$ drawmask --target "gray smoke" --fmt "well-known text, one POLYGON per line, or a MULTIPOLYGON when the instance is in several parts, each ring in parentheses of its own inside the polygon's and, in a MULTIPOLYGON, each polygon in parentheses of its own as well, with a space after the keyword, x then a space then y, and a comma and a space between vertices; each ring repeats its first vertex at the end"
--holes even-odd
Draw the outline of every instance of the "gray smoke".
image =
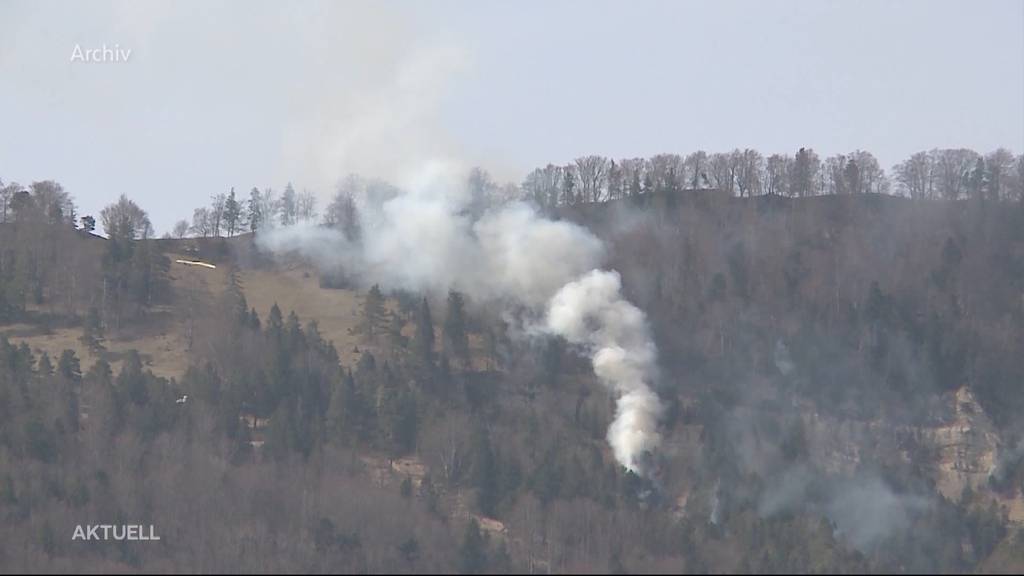
POLYGON ((404 192, 374 208, 369 202, 361 213, 363 237, 359 243, 349 243, 339 231, 309 225, 277 228, 257 236, 260 247, 275 252, 296 251, 313 260, 319 267, 343 268, 363 284, 441 294, 454 288, 480 301, 525 305, 539 316, 526 332, 560 336, 589 354, 597 377, 617 398, 617 412, 607 436, 619 464, 643 476, 643 454, 655 450, 660 441, 658 423, 663 407, 651 386, 657 375, 657 350, 651 338, 644 313, 622 297, 619 273, 599 269, 605 253, 603 244, 584 228, 568 222, 546 219, 525 203, 511 202, 474 219, 465 208, 468 202, 451 166, 430 164, 406 184, 404 192))
POLYGON ((997 453, 997 457, 989 473, 989 480, 997 485, 1001 485, 1007 482, 1013 473, 1024 461, 1024 438, 1011 447, 1001 447, 997 453))
POLYGON ((797 465, 769 480, 758 501, 758 513, 764 517, 804 510, 821 513, 835 525, 837 535, 862 552, 868 552, 888 539, 907 531, 915 514, 923 512, 931 506, 930 498, 917 494, 897 491, 876 475, 864 473, 846 477, 839 477, 822 474, 805 465, 797 465))
POLYGON ((928 499, 918 495, 898 493, 878 477, 860 477, 847 480, 834 486, 825 510, 826 515, 835 523, 838 534, 847 540, 860 551, 867 551, 894 535, 904 533, 909 528, 913 514, 926 510, 930 505, 928 499))

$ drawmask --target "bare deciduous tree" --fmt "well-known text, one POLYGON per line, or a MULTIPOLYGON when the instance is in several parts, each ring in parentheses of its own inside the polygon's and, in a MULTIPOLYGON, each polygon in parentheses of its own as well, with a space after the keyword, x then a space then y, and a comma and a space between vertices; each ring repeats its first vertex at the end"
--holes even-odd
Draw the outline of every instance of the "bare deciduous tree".
POLYGON ((213 233, 209 208, 202 207, 194 210, 191 227, 190 229, 193 234, 204 238, 209 236, 213 233))
POLYGON ((799 197, 811 196, 818 192, 821 175, 821 163, 817 154, 811 148, 802 148, 797 152, 792 165, 792 173, 790 179, 792 195, 799 197))
POLYGON ((131 240, 149 238, 153 232, 152 227, 146 212, 126 196, 122 194, 117 202, 108 206, 101 211, 101 221, 108 236, 113 237, 119 237, 131 240))
POLYGON ((189 230, 189 223, 185 220, 180 220, 174 225, 172 233, 174 238, 180 239, 184 238, 187 234, 189 230))
POLYGON ((773 154, 767 158, 764 169, 763 182, 765 193, 771 195, 789 195, 791 192, 789 184, 789 176, 792 164, 792 158, 787 155, 773 154))
POLYGON ((697 151, 686 156, 684 163, 685 176, 688 181, 688 186, 692 189, 700 189, 706 186, 708 182, 707 172, 708 166, 708 156, 706 152, 702 151, 697 151))
POLYGON ((307 222, 313 221, 316 217, 316 209, 317 199, 314 193, 304 189, 301 194, 298 195, 296 205, 296 217, 298 221, 307 222))
POLYGON ((735 189, 735 168, 733 155, 728 153, 713 153, 709 160, 709 176, 711 184, 715 189, 727 192, 731 195, 735 189))
POLYGON ((1010 198, 1010 185, 1013 179, 1014 166, 1016 159, 1010 151, 1004 148, 1000 148, 988 154, 985 158, 986 175, 985 182, 986 192, 990 200, 1005 200, 1010 198))
POLYGON ((870 152, 860 150, 856 150, 848 156, 856 165, 858 172, 858 189, 853 191, 855 193, 888 193, 889 189, 889 181, 877 160, 870 152))
POLYGON ((574 161, 578 183, 578 192, 580 201, 584 203, 603 201, 603 190, 605 185, 608 167, 608 160, 602 156, 591 155, 578 158, 574 161))
POLYGON ((943 149, 933 150, 935 173, 938 193, 941 198, 952 200, 960 199, 966 191, 966 187, 969 173, 974 166, 979 155, 974 151, 966 149, 943 149))
POLYGON ((934 164, 932 155, 924 151, 916 153, 894 167, 893 171, 899 192, 916 199, 933 197, 934 187, 934 164))
POLYGON ((761 177, 764 161, 761 154, 755 150, 747 148, 736 159, 736 176, 735 181, 740 197, 759 195, 762 187, 761 177))

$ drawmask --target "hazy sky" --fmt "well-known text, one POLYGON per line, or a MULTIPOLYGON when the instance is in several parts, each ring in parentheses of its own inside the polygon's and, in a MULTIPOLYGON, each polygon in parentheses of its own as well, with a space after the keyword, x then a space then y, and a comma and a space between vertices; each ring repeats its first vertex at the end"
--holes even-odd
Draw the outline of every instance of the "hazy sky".
POLYGON ((402 181, 425 160, 442 157, 485 166, 501 178, 518 180, 534 167, 593 153, 619 157, 752 147, 771 154, 811 146, 824 156, 860 148, 874 152, 886 169, 915 151, 937 147, 969 147, 985 152, 1001 146, 1024 151, 1024 1, 808 2, 386 2, 76 2, 0 0, 0 178, 6 181, 60 180, 87 215, 126 192, 149 211, 159 234, 230 186, 246 197, 252 186, 282 188, 287 182, 319 192, 322 205, 338 177, 353 171, 402 181), (85 50, 104 46, 132 51, 126 62, 72 62, 75 45, 85 50))

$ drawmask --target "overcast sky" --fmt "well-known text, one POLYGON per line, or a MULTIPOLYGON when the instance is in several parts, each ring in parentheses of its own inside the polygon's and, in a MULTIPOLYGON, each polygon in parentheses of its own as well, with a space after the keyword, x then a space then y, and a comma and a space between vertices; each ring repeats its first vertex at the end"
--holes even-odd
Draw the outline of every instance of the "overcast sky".
POLYGON ((629 157, 753 147, 767 154, 811 146, 823 156, 865 148, 887 168, 915 151, 937 147, 1024 150, 1024 5, 1023 1, 807 2, 391 2, 77 2, 0 0, 0 179, 26 184, 47 178, 60 181, 88 215, 125 192, 149 211, 159 234, 232 185, 244 196, 252 186, 282 188, 289 181, 319 193, 322 204, 341 175, 354 171, 401 181, 427 159, 446 158, 485 166, 500 178, 518 180, 534 167, 587 154, 629 157), (125 62, 72 61, 76 45, 83 51, 104 46, 132 52, 125 62))

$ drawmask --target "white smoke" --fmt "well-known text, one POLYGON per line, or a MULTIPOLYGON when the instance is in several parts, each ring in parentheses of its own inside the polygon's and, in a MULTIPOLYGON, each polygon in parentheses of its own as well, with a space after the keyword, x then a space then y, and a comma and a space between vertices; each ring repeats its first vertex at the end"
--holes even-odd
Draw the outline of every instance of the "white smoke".
POLYGON ((527 204, 515 203, 485 214, 476 222, 445 198, 407 193, 385 203, 379 213, 365 219, 361 273, 367 278, 390 287, 441 293, 452 287, 481 300, 509 299, 531 306, 541 305, 569 280, 597 266, 603 255, 603 245, 578 225, 541 219, 527 204))
POLYGON ((524 332, 560 335, 590 353, 598 379, 618 398, 617 414, 608 435, 617 460, 633 472, 642 473, 642 454, 658 446, 657 422, 661 412, 660 402, 650 387, 656 375, 656 353, 642 313, 623 299, 618 274, 597 271, 604 257, 604 246, 596 237, 575 224, 544 219, 526 204, 512 202, 477 217, 468 208, 473 203, 464 184, 466 168, 437 158, 454 156, 473 159, 473 151, 459 149, 442 122, 441 103, 461 73, 473 65, 468 51, 439 37, 421 36, 415 22, 404 23, 410 31, 381 46, 377 32, 382 22, 398 26, 387 9, 372 8, 345 35, 326 34, 322 52, 342 58, 344 74, 318 74, 318 90, 302 92, 309 101, 288 108, 301 111, 285 132, 284 147, 291 173, 314 179, 313 186, 321 188, 347 170, 396 182, 403 192, 383 202, 366 202, 360 211, 362 238, 357 244, 349 243, 342 234, 309 226, 278 228, 259 234, 260 245, 275 251, 296 250, 362 284, 443 294, 449 289, 458 290, 481 302, 514 303, 534 311, 539 318, 524 332), (328 50, 336 37, 348 50, 328 50), (550 299, 547 319, 540 319, 550 299))
POLYGON ((323 228, 297 226, 273 229, 258 236, 259 246, 276 252, 296 250, 325 267, 343 267, 349 275, 357 277, 362 284, 443 294, 448 289, 457 289, 480 301, 516 303, 546 315, 527 331, 559 336, 589 353, 597 377, 617 399, 617 413, 607 435, 617 461, 632 472, 644 475, 643 457, 659 445, 658 421, 662 412, 661 402, 651 387, 657 375, 657 353, 643 312, 623 298, 619 273, 598 269, 604 254, 603 243, 585 229, 570 222, 547 220, 525 203, 513 202, 487 212, 475 221, 464 208, 466 200, 449 177, 452 171, 431 163, 421 176, 406 179, 407 191, 383 203, 379 209, 365 209, 362 214, 363 239, 357 244, 348 243, 342 233, 323 228))
POLYGON ((656 374, 657 351, 649 333, 644 313, 622 297, 620 275, 615 271, 594 270, 562 287, 551 300, 548 306, 546 325, 551 332, 589 350, 596 375, 617 396, 617 413, 608 433, 608 439, 619 462, 629 470, 643 474, 640 457, 656 448, 661 441, 657 428, 662 408, 659 398, 649 386, 656 374))

